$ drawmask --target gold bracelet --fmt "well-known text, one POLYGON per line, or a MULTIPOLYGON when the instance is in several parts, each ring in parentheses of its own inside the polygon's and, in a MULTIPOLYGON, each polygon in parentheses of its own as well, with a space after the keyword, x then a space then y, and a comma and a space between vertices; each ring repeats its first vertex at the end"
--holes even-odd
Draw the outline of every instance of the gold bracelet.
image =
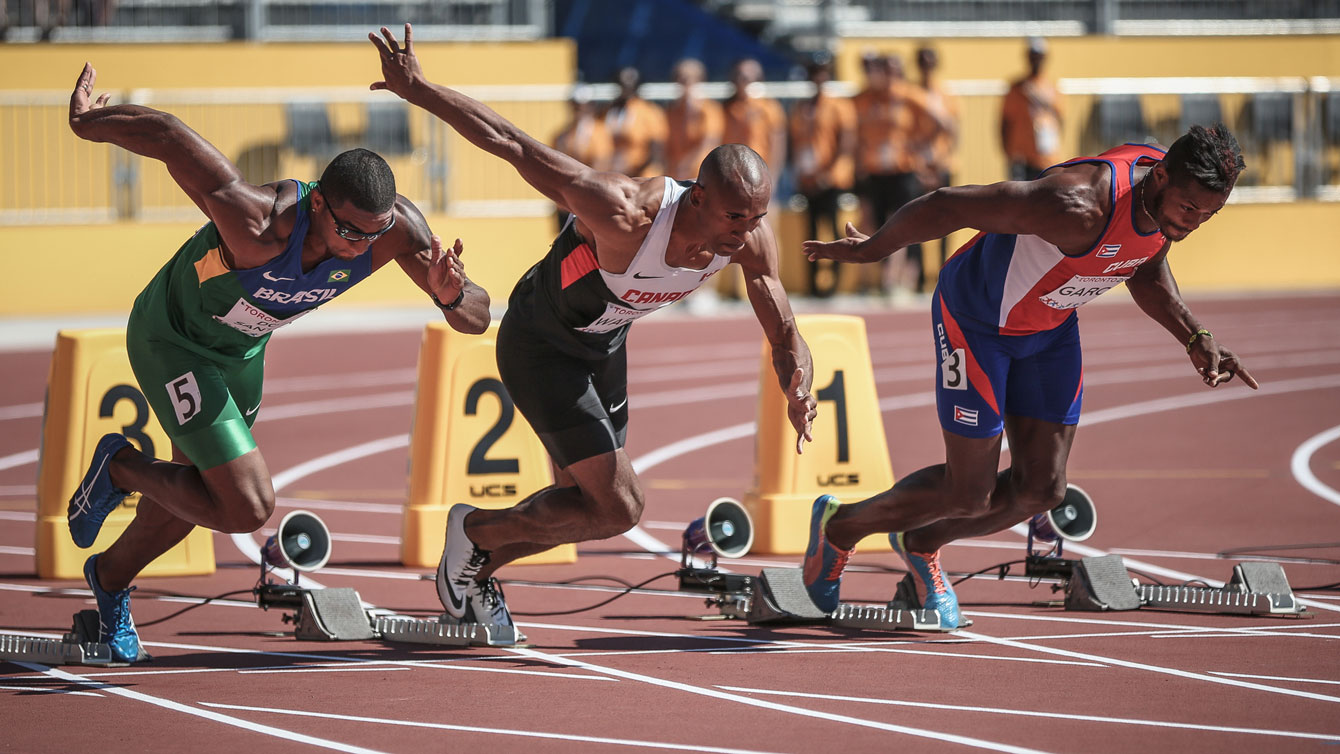
POLYGON ((1196 341, 1202 336, 1213 338, 1213 334, 1207 330, 1202 328, 1199 329, 1191 335, 1187 343, 1186 348, 1188 355, 1196 341))

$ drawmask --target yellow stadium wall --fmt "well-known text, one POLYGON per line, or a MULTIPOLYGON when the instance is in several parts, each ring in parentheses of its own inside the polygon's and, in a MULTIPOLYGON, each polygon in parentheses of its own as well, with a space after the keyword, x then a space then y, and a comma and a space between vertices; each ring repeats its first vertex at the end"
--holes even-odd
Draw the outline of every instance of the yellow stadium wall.
MULTIPOLYGON (((381 77, 377 56, 371 42, 357 43, 267 44, 242 43, 138 45, 0 45, 0 88, 12 90, 71 90, 84 62, 91 62, 97 71, 99 88, 200 88, 366 86, 381 77)), ((575 49, 568 39, 529 42, 415 43, 415 49, 425 71, 434 80, 457 85, 543 84, 571 83, 575 74, 575 49)))
MULTIPOLYGON (((85 59, 99 68, 99 84, 116 89, 281 86, 356 86, 375 80, 378 70, 370 44, 257 45, 237 43, 217 45, 0 46, 0 85, 8 89, 52 90, 70 88, 85 59)), ((139 223, 101 225, 0 227, 0 257, 9 280, 46 280, 57 266, 62 270, 60 295, 43 286, 10 287, 0 304, 0 315, 126 310, 144 283, 199 223, 139 223)), ((1340 288, 1340 260, 1330 251, 1340 246, 1340 203, 1297 202, 1289 204, 1232 205, 1175 251, 1173 265, 1186 289, 1340 288)), ((1340 36, 1240 38, 1054 38, 1048 72, 1055 77, 1145 76, 1340 76, 1340 36)), ((437 80, 463 85, 569 83, 575 72, 575 53, 569 40, 524 43, 425 43, 418 47, 426 69, 437 80)), ((551 218, 457 218, 439 214, 428 219, 441 236, 465 240, 467 269, 502 304, 518 276, 546 250, 554 229, 551 218)), ((1019 39, 937 40, 946 80, 1012 78, 1023 72, 1023 45, 1019 39)), ((962 164, 985 164, 984 175, 961 174, 958 182, 999 181, 1004 167, 994 144, 998 103, 979 97, 964 119, 962 164)), ((364 283, 334 305, 405 304, 422 300, 412 286, 393 270, 364 283)), ((804 233, 799 217, 786 213, 779 220, 784 282, 791 291, 805 290, 804 262, 798 249, 804 233)), ((839 54, 840 73, 855 81, 856 59, 866 48, 898 52, 907 60, 919 40, 846 40, 839 54)), ((1070 118, 1066 135, 1069 151, 1076 152, 1082 117, 1070 118)), ((551 134, 527 124, 538 138, 551 134)), ((556 106, 555 130, 563 110, 556 106)), ((499 175, 511 172, 498 162, 499 175)))
MULTIPOLYGON (((5 255, 4 274, 9 281, 34 281, 33 285, 7 286, 6 295, 0 298, 0 316, 93 312, 127 312, 139 292, 177 248, 195 231, 199 224, 169 223, 119 223, 108 225, 64 226, 29 226, 0 228, 0 254, 5 255), (59 285, 52 275, 59 269, 59 285), (47 286, 35 281, 51 281, 47 286)), ((457 218, 428 214, 429 225, 448 243, 458 237, 464 241, 467 275, 488 290, 495 304, 504 306, 515 282, 547 249, 554 232, 553 218, 457 218)), ((423 293, 393 263, 330 305, 431 305, 423 293)))

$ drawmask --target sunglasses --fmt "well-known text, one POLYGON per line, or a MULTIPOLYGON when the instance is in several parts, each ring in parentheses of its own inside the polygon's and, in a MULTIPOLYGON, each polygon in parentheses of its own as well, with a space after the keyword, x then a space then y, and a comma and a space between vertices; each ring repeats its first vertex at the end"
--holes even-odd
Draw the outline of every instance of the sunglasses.
POLYGON ((370 242, 378 238, 390 230, 395 224, 395 217, 394 212, 389 224, 380 230, 372 233, 366 233, 346 225, 336 216, 329 202, 327 202, 326 206, 332 218, 336 233, 343 239, 355 242, 370 242))

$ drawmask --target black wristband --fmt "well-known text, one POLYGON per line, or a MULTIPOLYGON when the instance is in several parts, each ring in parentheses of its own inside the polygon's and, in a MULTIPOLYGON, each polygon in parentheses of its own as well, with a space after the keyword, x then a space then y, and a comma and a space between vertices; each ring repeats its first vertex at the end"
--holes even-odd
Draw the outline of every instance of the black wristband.
POLYGON ((448 311, 456 310, 462 302, 464 297, 464 288, 462 287, 459 292, 457 297, 449 304, 445 304, 438 299, 435 293, 430 293, 430 296, 435 304, 441 309, 448 311))

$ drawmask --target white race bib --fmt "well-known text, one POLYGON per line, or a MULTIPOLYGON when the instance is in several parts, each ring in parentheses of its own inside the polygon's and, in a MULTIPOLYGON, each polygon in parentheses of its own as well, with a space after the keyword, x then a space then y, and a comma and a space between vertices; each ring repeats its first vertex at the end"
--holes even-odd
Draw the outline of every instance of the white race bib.
POLYGON ((218 321, 246 335, 258 337, 268 333, 303 316, 313 310, 305 310, 286 319, 280 319, 272 316, 247 302, 240 297, 230 311, 224 315, 213 317, 218 321))
POLYGON ((1061 310, 1075 309, 1106 292, 1117 285, 1127 280, 1127 276, 1088 276, 1076 275, 1056 289, 1038 298, 1042 303, 1054 309, 1061 310))
POLYGON ((575 328, 578 332, 593 333, 605 333, 614 331, 657 309, 638 310, 607 302, 606 311, 586 327, 575 328))

